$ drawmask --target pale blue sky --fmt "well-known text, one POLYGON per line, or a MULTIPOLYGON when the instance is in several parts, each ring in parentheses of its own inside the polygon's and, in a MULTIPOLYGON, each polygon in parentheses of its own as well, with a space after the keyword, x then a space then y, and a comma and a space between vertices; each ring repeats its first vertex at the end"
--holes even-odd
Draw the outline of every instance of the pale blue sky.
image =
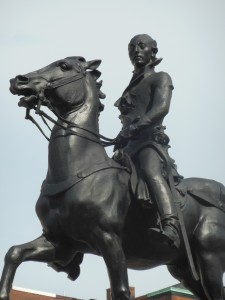
MULTIPOLYGON (((41 227, 34 210, 36 200, 47 169, 47 143, 32 124, 24 120, 25 111, 17 106, 18 98, 9 93, 9 78, 38 69, 60 58, 76 55, 84 56, 88 60, 99 58, 103 60, 101 67, 103 83, 102 91, 106 93, 105 110, 100 117, 101 133, 110 137, 115 137, 120 129, 118 113, 113 104, 120 96, 130 79, 132 68, 127 55, 127 44, 135 34, 147 33, 157 40, 159 51, 158 56, 163 58, 163 62, 156 68, 167 72, 171 75, 175 87, 170 112, 165 121, 167 132, 171 139, 171 154, 176 160, 180 171, 185 177, 198 176, 217 180, 225 184, 225 140, 224 136, 225 126, 225 4, 224 0, 112 0, 38 0, 0 0, 0 37, 1 53, 0 57, 2 73, 0 77, 1 103, 0 119, 1 137, 0 157, 1 161, 1 199, 0 222, 1 241, 0 254, 0 269, 2 269, 4 256, 8 248, 12 245, 29 241, 41 234, 41 227)), ((85 299, 92 298, 105 300, 105 289, 109 287, 106 269, 101 258, 86 256, 81 268, 81 275, 75 283, 68 280, 64 274, 57 273, 44 264, 32 263, 24 263, 18 270, 14 283, 17 286, 65 295, 85 299)), ((136 295, 141 295, 177 283, 168 273, 164 266, 153 270, 141 272, 129 271, 130 285, 136 286, 136 295)))

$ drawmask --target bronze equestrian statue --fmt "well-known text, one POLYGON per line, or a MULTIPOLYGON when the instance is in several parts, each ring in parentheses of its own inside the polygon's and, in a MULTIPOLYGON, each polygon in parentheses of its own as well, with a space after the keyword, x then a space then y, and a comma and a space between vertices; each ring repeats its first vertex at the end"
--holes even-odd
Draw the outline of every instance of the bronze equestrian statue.
MULTIPOLYGON (((26 116, 34 122, 29 113, 34 108, 37 114, 55 122, 49 141, 49 157, 47 174, 42 186, 40 195, 36 204, 36 211, 43 228, 42 234, 31 242, 11 247, 6 255, 0 286, 0 300, 9 300, 9 294, 17 268, 23 261, 37 261, 46 263, 56 270, 67 273, 69 278, 74 280, 79 276, 83 255, 89 253, 103 257, 108 270, 112 300, 130 300, 127 269, 145 270, 161 265, 167 265, 170 273, 201 299, 225 300, 222 280, 225 267, 225 187, 216 181, 198 178, 182 179, 178 176, 174 175, 176 202, 181 211, 199 280, 193 278, 189 265, 182 236, 179 233, 180 243, 172 247, 170 243, 164 243, 161 238, 165 227, 158 231, 159 205, 157 201, 148 201, 147 210, 135 196, 139 185, 146 186, 139 178, 140 168, 136 170, 125 150, 123 165, 108 157, 104 148, 107 142, 103 142, 99 131, 98 118, 103 106, 100 101, 103 96, 101 85, 97 80, 101 73, 97 70, 100 60, 87 61, 82 57, 67 57, 34 72, 23 75, 19 75, 12 79, 10 89, 13 94, 23 96, 18 104, 27 108, 26 116), (41 105, 47 106, 58 118, 54 121, 41 110, 41 105)), ((147 185, 149 194, 154 195, 151 185, 147 185)), ((129 138, 124 150, 133 141, 129 138)), ((160 152, 155 150, 160 159, 160 152)), ((161 161, 164 166, 166 159, 161 161)))

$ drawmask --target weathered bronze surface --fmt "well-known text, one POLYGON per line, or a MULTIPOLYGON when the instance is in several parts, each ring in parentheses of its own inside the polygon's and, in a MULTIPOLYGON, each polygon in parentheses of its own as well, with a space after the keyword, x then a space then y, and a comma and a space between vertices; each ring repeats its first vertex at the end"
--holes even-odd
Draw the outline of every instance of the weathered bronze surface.
POLYGON ((134 77, 130 84, 116 104, 120 108, 123 127, 116 140, 105 139, 99 134, 98 117, 103 107, 99 99, 105 97, 101 90, 101 82, 96 82, 101 73, 97 69, 100 64, 100 60, 88 61, 81 57, 70 57, 57 61, 38 71, 18 76, 11 80, 10 90, 14 94, 23 96, 18 103, 27 109, 26 117, 32 120, 29 113, 33 108, 41 116, 50 119, 41 109, 42 104, 46 106, 57 116, 49 142, 49 155, 48 170, 35 208, 43 228, 43 234, 31 242, 11 247, 6 255, 0 287, 0 299, 8 300, 11 287, 17 267, 24 261, 37 261, 47 263, 57 271, 65 272, 72 281, 78 278, 84 253, 89 253, 102 256, 107 266, 110 281, 113 300, 130 300, 127 268, 143 270, 166 264, 170 273, 201 299, 225 299, 222 278, 225 266, 225 187, 219 182, 198 178, 183 179, 176 171, 167 150, 169 141, 162 124, 164 116, 168 113, 172 90, 172 83, 168 74, 163 72, 155 73, 154 67, 161 61, 156 58, 157 47, 154 41, 150 43, 147 35, 140 35, 133 38, 129 45, 129 54, 135 69, 134 77), (199 280, 195 280, 189 265, 181 232, 174 199, 180 207, 199 280), (114 144, 117 150, 113 160, 107 156, 104 146, 114 144))

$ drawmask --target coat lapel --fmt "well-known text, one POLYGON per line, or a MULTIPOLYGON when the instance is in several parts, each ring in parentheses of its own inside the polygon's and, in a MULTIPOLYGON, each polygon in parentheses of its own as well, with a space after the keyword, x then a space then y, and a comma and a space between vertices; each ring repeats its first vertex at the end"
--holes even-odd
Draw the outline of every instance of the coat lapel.
POLYGON ((153 62, 148 65, 149 68, 148 71, 146 71, 136 76, 134 74, 129 84, 124 91, 123 94, 129 90, 131 88, 141 81, 144 77, 150 76, 153 72, 154 71, 154 67, 159 64, 162 60, 162 58, 158 58, 160 59, 157 59, 153 62))
POLYGON ((143 79, 145 74, 143 73, 134 78, 132 76, 132 78, 129 84, 124 91, 123 94, 129 90, 130 88, 134 86, 143 79))

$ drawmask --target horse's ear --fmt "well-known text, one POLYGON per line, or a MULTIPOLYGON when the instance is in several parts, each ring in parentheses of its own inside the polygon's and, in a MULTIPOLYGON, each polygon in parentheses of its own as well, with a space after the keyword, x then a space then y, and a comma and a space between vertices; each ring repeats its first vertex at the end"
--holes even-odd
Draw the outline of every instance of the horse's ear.
POLYGON ((83 66, 85 70, 87 69, 96 70, 99 66, 101 64, 101 60, 91 60, 93 61, 88 61, 83 63, 83 66))

